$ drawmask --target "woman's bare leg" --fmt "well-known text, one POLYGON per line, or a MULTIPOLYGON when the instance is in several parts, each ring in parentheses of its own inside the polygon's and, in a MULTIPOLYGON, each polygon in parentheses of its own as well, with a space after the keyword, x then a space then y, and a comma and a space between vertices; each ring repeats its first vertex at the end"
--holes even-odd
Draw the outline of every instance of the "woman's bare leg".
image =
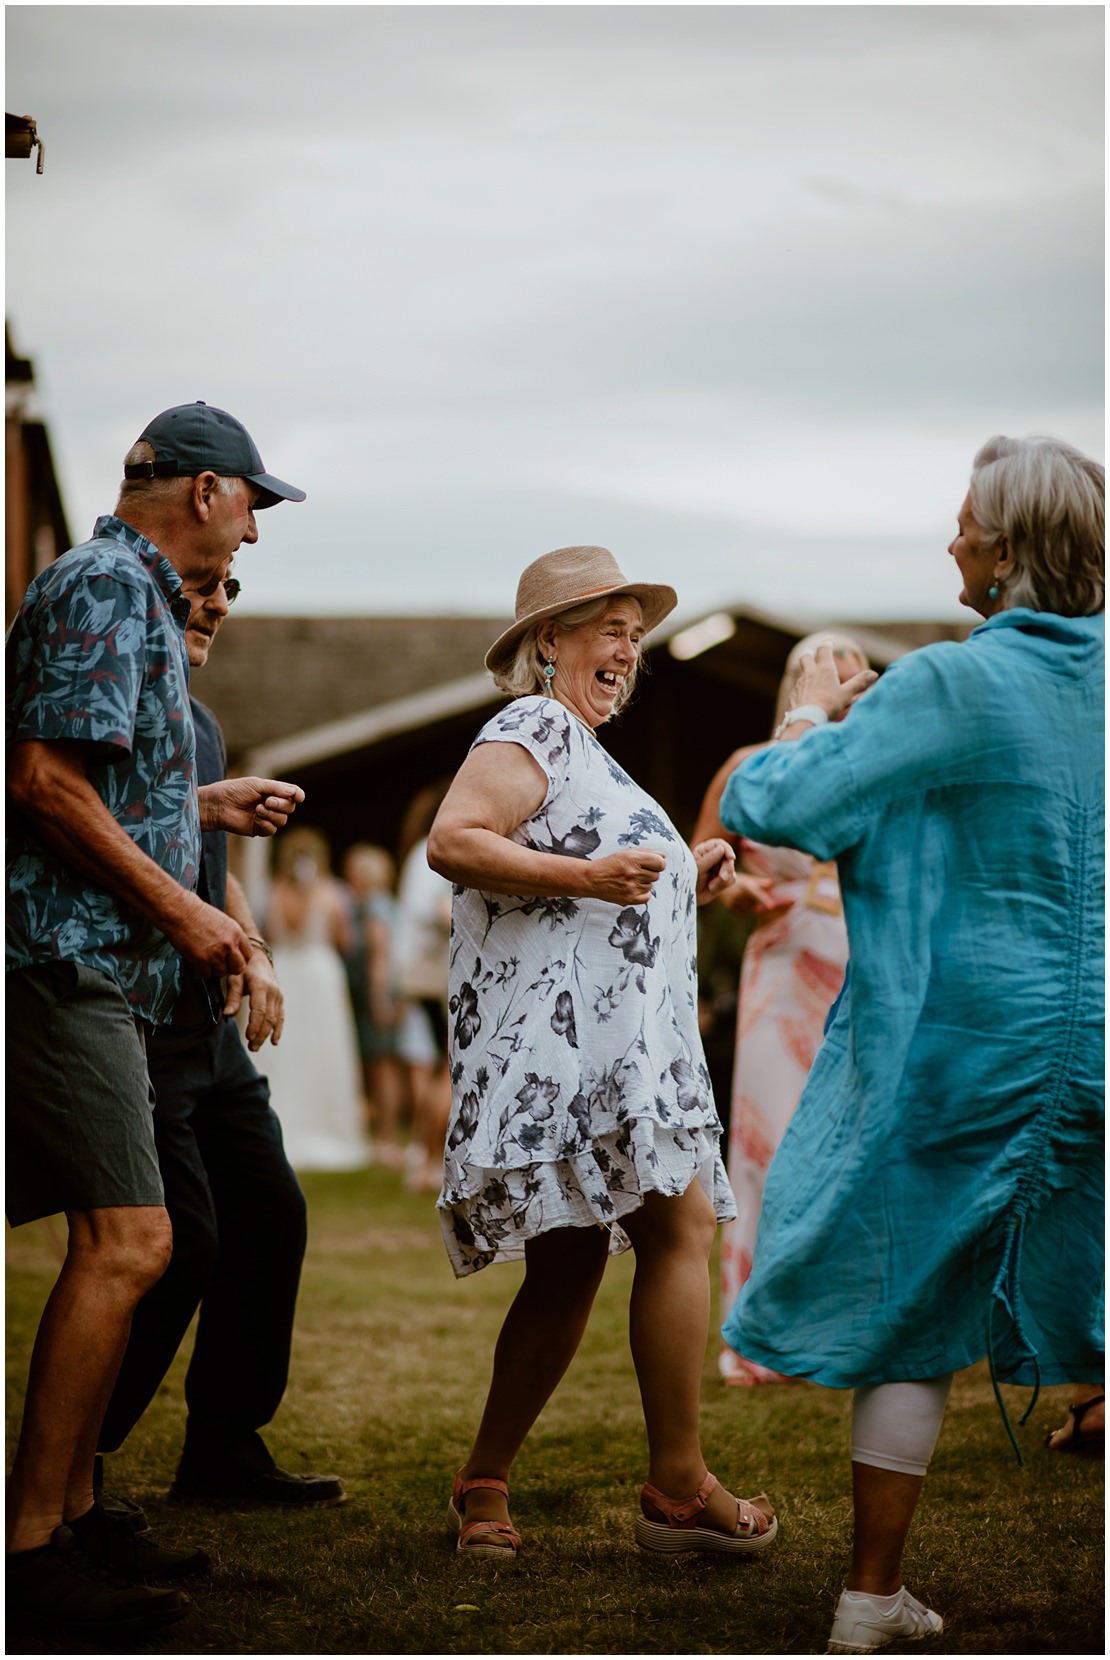
MULTIPOLYGON (((462 1473, 464 1480, 490 1477, 506 1481, 517 1452, 577 1351, 604 1273, 608 1251, 608 1233, 599 1227, 558 1229, 527 1241, 525 1278, 505 1318, 495 1350, 491 1384, 478 1433, 462 1473)), ((466 1520, 508 1520, 507 1500, 497 1491, 476 1489, 465 1498, 466 1520)))
MULTIPOLYGON (((709 1334, 710 1300, 708 1262, 717 1224, 712 1203, 696 1180, 679 1198, 650 1193, 636 1212, 621 1220, 637 1255, 630 1310, 630 1343, 640 1389, 649 1446, 649 1483, 671 1498, 684 1499, 696 1493, 707 1473, 699 1438, 700 1387, 709 1334)), ((730 1532, 736 1525, 736 1500, 720 1486, 710 1496, 702 1523, 730 1532)), ((770 1516, 770 1504, 758 1507, 770 1516)))

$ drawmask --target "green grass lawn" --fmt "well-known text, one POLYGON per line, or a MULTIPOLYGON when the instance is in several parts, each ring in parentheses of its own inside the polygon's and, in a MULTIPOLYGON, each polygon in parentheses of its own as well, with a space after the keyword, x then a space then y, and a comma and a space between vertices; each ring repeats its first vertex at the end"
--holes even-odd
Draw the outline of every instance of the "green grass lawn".
MULTIPOLYGON (((633 1543, 632 1524, 647 1456, 625 1329, 631 1257, 611 1263, 581 1353, 517 1461, 512 1512, 526 1542, 515 1567, 457 1560, 443 1520, 453 1472, 465 1457, 485 1393, 495 1333, 520 1277, 517 1268, 493 1269, 456 1284, 446 1261, 430 1198, 403 1195, 395 1173, 306 1176, 311 1228, 290 1388, 267 1439, 278 1461, 293 1470, 341 1474, 350 1497, 344 1507, 296 1516, 183 1509, 165 1504, 184 1425, 182 1356, 125 1448, 110 1461, 109 1485, 142 1502, 165 1541, 202 1544, 214 1556, 214 1575, 190 1586, 194 1611, 143 1652, 213 1654, 782 1654, 822 1652, 847 1561, 850 1526, 847 1395, 802 1384, 755 1390, 729 1390, 717 1380, 713 1345, 705 1360, 703 1444, 711 1469, 743 1495, 767 1489, 781 1516, 779 1541, 758 1560, 644 1556, 633 1543)), ((1028 1467, 1019 1470, 1001 1424, 984 1367, 959 1376, 905 1562, 909 1586, 946 1617, 942 1639, 900 1647, 921 1654, 1103 1654, 1103 1466, 1045 1453, 1042 1434, 1063 1419, 1068 1390, 1047 1390, 1021 1437, 1028 1467)), ((8 1235, 8 1394, 9 1460, 36 1321, 58 1265, 46 1228, 37 1224, 8 1235)), ((99 1652, 59 1637, 17 1641, 24 1653, 99 1652)), ((1029 1397, 1010 1389, 1006 1397, 1015 1420, 1029 1397)))

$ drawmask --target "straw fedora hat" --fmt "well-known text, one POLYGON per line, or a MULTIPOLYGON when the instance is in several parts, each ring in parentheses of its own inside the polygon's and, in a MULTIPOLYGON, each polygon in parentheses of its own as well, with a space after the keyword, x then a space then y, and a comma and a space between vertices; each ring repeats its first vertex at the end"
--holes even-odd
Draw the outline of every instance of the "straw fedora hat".
POLYGON ((678 603, 676 591, 667 585, 628 581, 609 550, 598 546, 579 546, 554 550, 533 561, 520 576, 517 592, 514 623, 493 643, 485 657, 486 667, 494 672, 507 666, 524 634, 532 625, 593 599, 626 594, 640 602, 645 632, 658 625, 678 603))

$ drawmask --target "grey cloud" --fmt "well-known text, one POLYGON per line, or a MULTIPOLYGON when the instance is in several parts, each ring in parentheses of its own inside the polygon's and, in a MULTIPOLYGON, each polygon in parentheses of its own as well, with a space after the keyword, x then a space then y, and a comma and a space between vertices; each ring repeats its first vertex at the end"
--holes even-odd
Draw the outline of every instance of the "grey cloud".
MULTIPOLYGON (((8 304, 18 347, 33 355, 77 524, 99 509, 134 430, 164 405, 202 395, 246 419, 275 470, 301 481, 300 455, 316 470, 305 514, 275 512, 265 538, 295 578, 322 524, 337 555, 319 580, 368 604, 362 548, 400 548, 384 573, 398 583, 423 567, 439 575, 414 590, 438 600, 469 585, 486 546, 517 547, 577 516, 570 476, 648 480, 668 446, 687 459, 765 418, 776 433, 861 430, 875 421, 905 446, 970 423, 989 432, 1014 408, 1085 412, 1102 401, 1102 16, 1099 7, 184 7, 10 7, 6 16, 9 100, 36 116, 47 143, 47 173, 8 164, 8 304), (404 476, 405 495, 382 504, 382 474, 404 476), (485 490, 459 500, 459 483, 475 473, 485 490)), ((647 547, 656 532, 711 565, 739 534, 730 520, 594 497, 581 514, 647 547)), ((768 499, 762 546, 773 547, 779 502, 768 499)))

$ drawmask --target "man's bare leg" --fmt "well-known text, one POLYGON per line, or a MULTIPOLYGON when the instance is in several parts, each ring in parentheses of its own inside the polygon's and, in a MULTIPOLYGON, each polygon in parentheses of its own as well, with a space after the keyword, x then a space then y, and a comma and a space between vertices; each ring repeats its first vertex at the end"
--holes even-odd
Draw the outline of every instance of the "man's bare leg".
POLYGON ((28 1551, 47 1544, 59 1523, 85 1513, 92 1506, 92 1474, 97 1435, 127 1341, 134 1306, 165 1270, 171 1254, 172 1236, 168 1215, 162 1206, 107 1207, 67 1213, 69 1240, 66 1259, 43 1312, 33 1351, 21 1430, 8 1490, 8 1552, 28 1551))

